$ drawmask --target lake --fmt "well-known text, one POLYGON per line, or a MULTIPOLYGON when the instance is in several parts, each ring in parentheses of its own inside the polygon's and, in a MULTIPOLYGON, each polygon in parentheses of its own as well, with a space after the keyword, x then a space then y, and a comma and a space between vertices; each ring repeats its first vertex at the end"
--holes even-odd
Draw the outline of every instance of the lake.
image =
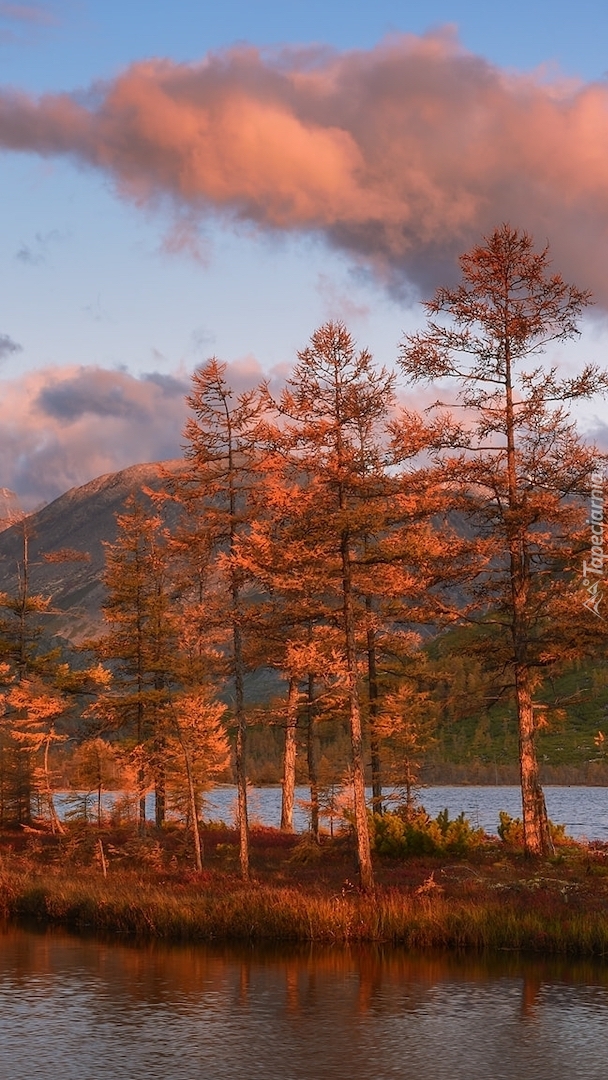
MULTIPOLYGON (((488 834, 496 834, 500 810, 506 811, 513 817, 521 817, 521 794, 518 786, 438 786, 421 789, 419 799, 433 818, 446 807, 452 819, 463 811, 473 826, 483 828, 488 834)), ((544 788, 549 816, 555 824, 565 824, 568 835, 578 839, 608 840, 608 788, 575 786, 569 787, 553 786, 544 788)), ((278 827, 280 821, 281 788, 277 787, 250 788, 249 801, 250 821, 278 827)), ((229 786, 218 786, 209 793, 205 815, 214 820, 233 821, 236 804, 236 788, 229 786)), ((298 802, 294 816, 296 831, 303 831, 309 826, 306 805, 309 795, 307 787, 298 787, 296 794, 298 802)), ((371 789, 367 795, 371 802, 371 789)))
MULTIPOLYGON (((451 819, 463 812, 474 827, 479 827, 489 834, 496 834, 500 810, 505 811, 513 817, 521 817, 521 794, 518 786, 488 786, 463 785, 427 787, 419 791, 419 800, 433 818, 447 807, 451 819)), ((549 816, 555 824, 565 824, 568 836, 578 839, 608 841, 608 789, 603 787, 571 786, 548 786, 544 788, 549 816)), ((281 811, 281 786, 249 788, 249 822, 275 827, 279 827, 281 811)), ((231 785, 218 785, 208 792, 203 815, 206 820, 234 823, 236 812, 236 788, 231 785)), ((296 788, 296 801, 294 820, 296 831, 303 832, 308 828, 309 817, 307 807, 309 792, 305 786, 296 788)), ((62 815, 67 807, 65 792, 56 795, 56 807, 62 815)), ((150 820, 154 819, 154 797, 150 793, 147 798, 147 815, 150 820)), ((117 794, 108 792, 103 795, 104 807, 108 810, 117 794)), ((95 799, 90 798, 90 813, 94 815, 95 799)), ((322 819, 322 827, 329 828, 328 818, 322 819)), ((371 789, 366 793, 371 803, 371 789)), ((389 792, 388 807, 392 805, 389 792)))
POLYGON ((509 954, 489 959, 459 955, 412 955, 401 950, 237 949, 151 945, 76 937, 58 931, 34 932, 10 926, 0 933, 0 1076, 5 1080, 246 1080, 390 1080, 605 1080, 608 1057, 608 966, 600 963, 526 959, 509 954))

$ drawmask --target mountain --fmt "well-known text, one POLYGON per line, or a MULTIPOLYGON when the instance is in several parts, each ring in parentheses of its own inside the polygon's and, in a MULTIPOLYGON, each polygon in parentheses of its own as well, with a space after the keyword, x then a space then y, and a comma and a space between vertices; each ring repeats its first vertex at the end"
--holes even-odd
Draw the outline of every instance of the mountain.
MULTIPOLYGON (((47 629, 76 645, 101 630, 101 609, 104 599, 104 587, 101 580, 104 566, 104 541, 114 542, 117 533, 116 514, 121 512, 129 495, 142 493, 143 489, 162 490, 161 467, 170 472, 178 471, 180 461, 136 465, 118 472, 104 475, 80 487, 74 488, 27 518, 30 593, 51 596, 53 613, 47 629), (58 553, 69 550, 75 557, 69 561, 47 561, 58 553)), ((24 525, 18 522, 0 532, 0 591, 14 596, 18 585, 19 566, 23 559, 24 525)), ((6 492, 6 503, 12 506, 11 493, 6 492)))

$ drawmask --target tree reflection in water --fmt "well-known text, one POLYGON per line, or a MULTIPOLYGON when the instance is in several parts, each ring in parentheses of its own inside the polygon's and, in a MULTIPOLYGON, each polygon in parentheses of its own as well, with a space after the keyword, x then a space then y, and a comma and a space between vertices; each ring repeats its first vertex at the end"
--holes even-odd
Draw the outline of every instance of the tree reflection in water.
POLYGON ((482 1077, 552 1080, 555 1075, 603 1080, 608 1052, 608 969, 602 964, 504 955, 488 958, 454 953, 413 955, 400 949, 233 948, 132 943, 6 928, 0 936, 0 1043, 11 1080, 57 1080, 98 1080, 102 1074, 116 1080, 229 1078, 373 1080, 394 1076, 444 1080, 475 1080, 482 1077))

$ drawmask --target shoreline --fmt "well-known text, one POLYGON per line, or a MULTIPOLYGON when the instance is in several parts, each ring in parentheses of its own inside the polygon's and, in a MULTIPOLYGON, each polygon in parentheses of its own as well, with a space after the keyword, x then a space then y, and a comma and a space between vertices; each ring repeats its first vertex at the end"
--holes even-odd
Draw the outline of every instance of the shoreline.
POLYGON ((185 837, 174 834, 164 848, 158 836, 122 838, 103 836, 107 851, 107 877, 95 856, 100 834, 28 839, 17 851, 5 834, 0 839, 0 915, 7 920, 112 935, 128 935, 140 941, 293 944, 372 944, 417 949, 465 949, 477 952, 509 951, 560 956, 599 957, 608 956, 608 846, 568 844, 551 860, 531 860, 491 839, 465 857, 413 857, 401 860, 376 859, 377 892, 372 896, 361 895, 356 887, 352 849, 345 838, 317 846, 306 840, 267 829, 253 831, 252 864, 254 879, 246 885, 237 877, 235 835, 215 830, 206 834, 207 867, 195 874, 176 853, 185 837))

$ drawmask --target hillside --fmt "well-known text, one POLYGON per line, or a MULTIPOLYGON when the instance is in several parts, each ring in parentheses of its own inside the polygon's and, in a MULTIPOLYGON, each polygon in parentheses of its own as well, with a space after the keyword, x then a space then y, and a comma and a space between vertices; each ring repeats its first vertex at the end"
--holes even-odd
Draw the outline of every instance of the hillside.
MULTIPOLYGON (((162 488, 158 463, 146 463, 102 476, 80 487, 72 489, 28 518, 30 592, 53 597, 54 616, 47 625, 50 631, 75 644, 100 631, 104 590, 101 580, 104 564, 103 541, 114 541, 116 537, 116 514, 120 513, 128 496, 142 492, 145 486, 157 491, 162 488), (45 557, 65 549, 81 553, 83 559, 64 562, 47 562, 45 557)), ((23 552, 23 529, 17 524, 0 532, 0 592, 15 593, 19 563, 23 552)), ((179 461, 161 463, 169 470, 178 469, 179 461)))

